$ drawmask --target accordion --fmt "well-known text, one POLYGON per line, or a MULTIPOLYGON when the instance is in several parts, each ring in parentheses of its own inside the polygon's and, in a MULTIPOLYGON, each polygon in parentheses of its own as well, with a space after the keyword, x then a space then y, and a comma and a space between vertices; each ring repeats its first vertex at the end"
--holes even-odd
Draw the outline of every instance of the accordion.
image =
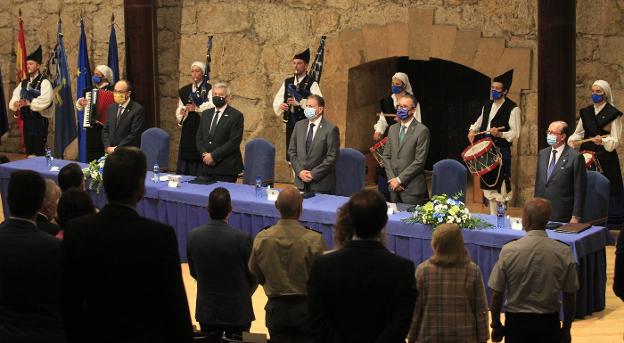
POLYGON ((100 89, 94 89, 86 93, 85 98, 88 103, 84 110, 83 127, 86 128, 91 128, 105 124, 107 111, 110 105, 114 104, 114 99, 113 92, 111 91, 100 89))

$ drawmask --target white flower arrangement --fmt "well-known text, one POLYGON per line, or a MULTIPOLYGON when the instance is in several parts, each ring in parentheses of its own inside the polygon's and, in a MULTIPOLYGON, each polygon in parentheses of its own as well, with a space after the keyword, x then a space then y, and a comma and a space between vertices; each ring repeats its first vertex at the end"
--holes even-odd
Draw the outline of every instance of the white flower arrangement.
POLYGON ((472 217, 470 212, 463 202, 459 200, 463 194, 460 192, 449 198, 446 194, 433 196, 431 200, 422 206, 416 206, 412 216, 402 220, 407 223, 420 223, 434 226, 445 223, 451 223, 456 224, 463 228, 471 229, 484 228, 488 228, 494 226, 481 219, 472 217))
POLYGON ((104 164, 108 154, 105 155, 96 160, 90 162, 88 167, 82 170, 86 178, 90 178, 88 186, 88 190, 93 190, 95 187, 96 193, 100 194, 103 184, 102 182, 103 178, 103 172, 104 164))

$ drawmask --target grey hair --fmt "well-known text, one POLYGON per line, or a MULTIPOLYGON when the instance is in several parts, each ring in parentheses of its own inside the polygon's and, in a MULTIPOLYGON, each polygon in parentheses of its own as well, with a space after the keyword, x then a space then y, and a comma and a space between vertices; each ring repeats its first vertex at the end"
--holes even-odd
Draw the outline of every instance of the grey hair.
POLYGON ((211 88, 214 89, 221 88, 225 88, 226 90, 226 95, 231 95, 231 90, 228 84, 224 82, 218 82, 211 88))
POLYGON ((53 180, 49 179, 45 179, 45 187, 46 185, 44 196, 44 202, 49 201, 51 201, 53 197, 57 192, 60 193, 60 189, 56 183, 53 180))

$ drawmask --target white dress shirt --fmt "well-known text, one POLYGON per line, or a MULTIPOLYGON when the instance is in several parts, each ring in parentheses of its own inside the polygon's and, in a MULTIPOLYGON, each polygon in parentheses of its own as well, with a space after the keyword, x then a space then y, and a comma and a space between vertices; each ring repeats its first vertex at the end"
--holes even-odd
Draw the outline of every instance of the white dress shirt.
MULTIPOLYGON (((212 102, 212 89, 208 92, 207 99, 198 107, 197 111, 200 115, 204 111, 214 107, 214 105, 212 102)), ((182 110, 186 108, 186 104, 180 98, 178 101, 178 105, 176 109, 176 119, 179 127, 181 126, 183 119, 182 110)), ((193 83, 191 91, 196 92, 198 87, 200 87, 202 83, 197 84, 193 83)))
MULTIPOLYGON (((282 81, 281 86, 274 98, 273 107, 276 116, 282 116, 283 111, 280 110, 280 106, 284 101, 284 97, 286 89, 285 90, 284 81, 282 81)), ((316 81, 312 83, 310 90, 311 93, 319 96, 323 96, 322 95, 320 88, 316 81)), ((299 78, 295 77, 294 84, 295 86, 299 84, 303 78, 299 78)), ((307 99, 303 99, 299 102, 301 107, 305 107, 307 99)))
MULTIPOLYGON (((617 118, 610 123, 611 124, 606 126, 608 130, 610 125, 610 132, 608 136, 602 139, 602 145, 604 146, 605 150, 610 152, 615 150, 619 145, 619 141, 621 136, 622 126, 622 116, 618 116, 617 118)), ((576 127, 575 131, 568 139, 568 143, 571 147, 574 141, 578 141, 583 139, 585 134, 584 125, 583 127, 582 118, 579 117, 579 120, 576 127)), ((594 104, 594 111, 596 115, 605 107, 606 103, 597 106, 594 104)))
MULTIPOLYGON (((510 128, 509 131, 501 132, 502 138, 506 140, 511 143, 512 142, 519 137, 521 124, 521 111, 519 107, 516 107, 512 109, 508 123, 510 128)), ((500 105, 495 102, 493 103, 488 117, 488 121, 487 128, 491 128, 491 124, 492 120, 500 108, 506 100, 505 98, 504 100, 500 105)), ((479 132, 482 124, 484 107, 482 107, 481 113, 477 120, 470 128, 473 132, 479 132)))
POLYGON ((306 137, 309 132, 310 128, 310 124, 314 124, 312 138, 313 141, 315 135, 318 130, 320 123, 321 120, 323 116, 321 115, 313 121, 308 120, 308 129, 306 132, 306 137))
MULTIPOLYGON (((40 91, 41 93, 39 97, 35 98, 31 101, 29 106, 32 111, 39 112, 43 117, 50 118, 54 115, 53 111, 44 111, 51 106, 53 99, 53 93, 52 86, 49 80, 43 79, 40 85, 40 91)), ((12 97, 9 103, 9 109, 16 112, 19 108, 14 104, 21 99, 21 81, 17 86, 13 92, 12 97)), ((39 74, 29 79, 28 83, 33 82, 31 81, 39 75, 39 74)))

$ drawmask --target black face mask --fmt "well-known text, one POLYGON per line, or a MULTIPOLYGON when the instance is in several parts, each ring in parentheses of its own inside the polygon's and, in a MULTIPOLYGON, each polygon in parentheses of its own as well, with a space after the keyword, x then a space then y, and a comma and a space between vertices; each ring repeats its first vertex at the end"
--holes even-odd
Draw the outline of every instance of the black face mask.
POLYGON ((212 101, 214 105, 216 108, 220 108, 226 104, 225 97, 217 96, 213 96, 212 99, 212 101))

